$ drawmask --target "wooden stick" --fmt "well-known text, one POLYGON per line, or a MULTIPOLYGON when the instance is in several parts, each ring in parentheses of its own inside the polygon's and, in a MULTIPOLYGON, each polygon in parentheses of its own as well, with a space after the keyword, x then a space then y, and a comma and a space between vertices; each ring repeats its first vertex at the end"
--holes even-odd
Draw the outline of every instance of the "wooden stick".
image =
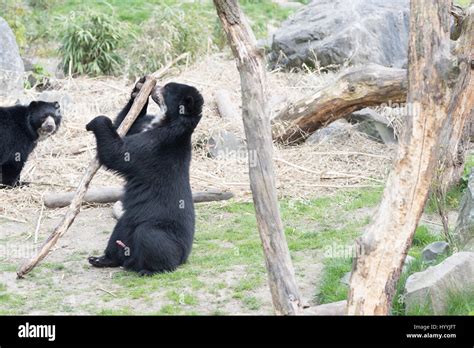
MULTIPOLYGON (((73 222, 80 210, 81 205, 90 183, 95 174, 101 166, 96 156, 90 163, 77 189, 74 197, 67 212, 51 234, 44 243, 38 253, 32 258, 23 264, 17 273, 17 278, 22 278, 28 273, 42 260, 46 257, 51 249, 57 242, 60 237, 66 232, 73 222)), ((158 71, 148 76, 133 104, 127 115, 117 130, 117 132, 120 136, 124 136, 132 125, 148 99, 155 85, 157 80, 177 62, 188 56, 184 53, 158 71)))
MULTIPOLYGON (((88 189, 82 203, 113 203, 122 199, 124 191, 122 187, 97 187, 88 189)), ((58 208, 68 206, 74 198, 75 194, 74 192, 62 192, 58 193, 49 193, 44 196, 44 205, 49 208, 58 208)), ((226 200, 232 198, 233 193, 219 190, 211 190, 203 192, 193 192, 193 199, 194 203, 226 200)))

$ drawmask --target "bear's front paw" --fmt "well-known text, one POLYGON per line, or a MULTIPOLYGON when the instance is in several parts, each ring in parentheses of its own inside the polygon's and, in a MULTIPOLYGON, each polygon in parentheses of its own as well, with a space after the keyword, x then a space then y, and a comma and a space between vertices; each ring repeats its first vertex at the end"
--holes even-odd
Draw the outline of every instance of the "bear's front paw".
POLYGON ((136 98, 140 91, 143 86, 144 83, 146 79, 146 76, 141 77, 136 83, 132 92, 131 97, 132 99, 136 98))
POLYGON ((112 126, 112 122, 108 117, 104 116, 97 116, 86 125, 86 130, 89 131, 93 131, 99 127, 104 126, 112 126))

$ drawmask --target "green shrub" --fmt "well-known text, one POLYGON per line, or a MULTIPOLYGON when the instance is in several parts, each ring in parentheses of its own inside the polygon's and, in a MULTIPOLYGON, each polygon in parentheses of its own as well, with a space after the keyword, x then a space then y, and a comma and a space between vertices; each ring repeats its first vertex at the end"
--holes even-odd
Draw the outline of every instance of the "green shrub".
POLYGON ((55 6, 56 6, 62 2, 62 0, 28 0, 28 3, 31 7, 36 8, 40 10, 48 10, 55 6))
POLYGON ((10 27, 13 32, 15 36, 16 41, 20 49, 24 48, 27 43, 27 29, 25 25, 26 19, 28 17, 29 13, 28 9, 21 2, 9 1, 3 2, 5 3, 0 2, 0 17, 4 18, 10 27))
POLYGON ((133 76, 140 76, 157 70, 170 61, 184 53, 189 53, 192 61, 197 57, 201 56, 216 50, 213 37, 214 31, 215 15, 210 8, 195 6, 191 8, 189 3, 185 11, 182 5, 169 6, 165 6, 152 18, 146 22, 139 28, 140 32, 139 38, 135 41, 124 51, 124 56, 129 56, 129 74, 133 76))
POLYGON ((122 45, 127 35, 126 33, 128 28, 127 24, 120 22, 113 16, 109 14, 96 13, 88 11, 87 12, 73 13, 65 22, 65 27, 61 36, 61 44, 60 51, 65 73, 97 75, 106 74, 113 74, 117 72, 122 61, 117 53, 117 49, 122 45))

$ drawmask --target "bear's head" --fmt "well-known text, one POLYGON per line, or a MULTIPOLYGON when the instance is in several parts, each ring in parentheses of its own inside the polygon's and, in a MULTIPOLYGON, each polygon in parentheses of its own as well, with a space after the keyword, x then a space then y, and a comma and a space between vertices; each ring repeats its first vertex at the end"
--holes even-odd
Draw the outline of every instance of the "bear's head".
POLYGON ((200 118, 202 113, 202 109, 204 102, 203 98, 199 91, 194 87, 188 85, 176 83, 169 83, 162 87, 156 86, 152 93, 153 100, 159 105, 167 120, 175 120, 183 117, 188 118, 200 118))
POLYGON ((60 125, 62 117, 59 102, 32 101, 28 107, 28 119, 29 125, 34 132, 38 135, 39 140, 43 140, 53 134, 57 131, 60 125))

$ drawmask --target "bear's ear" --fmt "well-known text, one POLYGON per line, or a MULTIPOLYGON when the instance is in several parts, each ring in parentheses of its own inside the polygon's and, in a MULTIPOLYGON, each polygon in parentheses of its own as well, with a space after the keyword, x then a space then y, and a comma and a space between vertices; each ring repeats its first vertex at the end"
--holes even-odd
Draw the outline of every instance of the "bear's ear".
POLYGON ((190 108, 189 109, 193 107, 194 105, 194 98, 191 96, 186 96, 184 100, 184 101, 186 108, 190 108))
POLYGON ((184 104, 180 105, 180 109, 179 111, 181 115, 185 114, 187 111, 188 113, 193 109, 194 105, 194 98, 191 96, 186 96, 183 101, 183 103, 184 104))
POLYGON ((38 105, 38 102, 37 101, 34 101, 30 102, 29 106, 32 107, 34 107, 38 105))
POLYGON ((54 105, 55 109, 59 109, 60 108, 60 104, 58 102, 54 102, 54 105))

